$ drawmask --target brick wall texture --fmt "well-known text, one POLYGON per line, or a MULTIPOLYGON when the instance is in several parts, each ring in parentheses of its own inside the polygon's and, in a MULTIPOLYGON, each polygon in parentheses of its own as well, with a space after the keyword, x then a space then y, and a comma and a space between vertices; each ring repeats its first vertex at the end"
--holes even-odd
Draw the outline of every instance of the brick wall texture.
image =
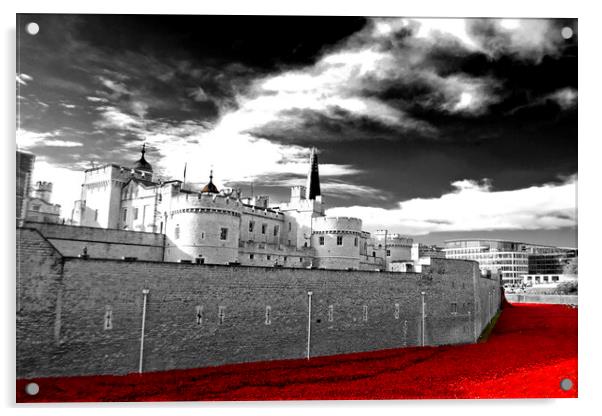
POLYGON ((498 282, 480 277, 477 263, 473 261, 437 259, 422 273, 404 273, 324 270, 181 264, 144 261, 130 262, 111 259, 85 259, 62 257, 36 229, 17 229, 17 377, 28 377, 97 374, 124 374, 138 371, 144 290, 148 289, 146 309, 143 372, 200 367, 230 363, 306 357, 309 319, 308 291, 312 291, 310 356, 316 356, 422 345, 437 345, 473 342, 498 309, 500 296, 498 282))

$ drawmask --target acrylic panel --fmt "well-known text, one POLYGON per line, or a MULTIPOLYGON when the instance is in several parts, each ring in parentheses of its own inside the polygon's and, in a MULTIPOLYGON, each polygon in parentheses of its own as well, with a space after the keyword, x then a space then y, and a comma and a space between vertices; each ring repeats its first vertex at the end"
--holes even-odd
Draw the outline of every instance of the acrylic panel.
POLYGON ((577 19, 543 19, 290 16, 18 14, 17 18, 16 377, 16 402, 451 399, 577 397, 578 250, 577 245, 577 19))

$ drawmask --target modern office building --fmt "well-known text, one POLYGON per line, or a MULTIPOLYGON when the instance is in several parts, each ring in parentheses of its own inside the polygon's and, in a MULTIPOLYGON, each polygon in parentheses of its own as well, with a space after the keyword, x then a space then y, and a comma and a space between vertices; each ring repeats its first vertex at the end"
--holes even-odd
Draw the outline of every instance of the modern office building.
POLYGON ((573 252, 576 256, 576 250, 556 247, 505 240, 489 239, 456 239, 445 241, 445 250, 446 258, 474 260, 478 262, 482 273, 498 272, 501 278, 501 282, 506 286, 521 285, 526 275, 531 274, 531 270, 550 268, 561 257, 573 252))
POLYGON ((18 151, 16 153, 16 216, 17 222, 21 222, 24 220, 27 213, 28 197, 31 190, 31 180, 35 159, 35 155, 26 152, 18 151))
POLYGON ((507 286, 509 285, 520 284, 524 275, 528 273, 528 258, 529 254, 526 250, 524 243, 510 241, 490 239, 458 239, 445 241, 445 248, 446 258, 474 260, 478 262, 482 273, 491 273, 498 272, 501 279, 501 283, 507 286))

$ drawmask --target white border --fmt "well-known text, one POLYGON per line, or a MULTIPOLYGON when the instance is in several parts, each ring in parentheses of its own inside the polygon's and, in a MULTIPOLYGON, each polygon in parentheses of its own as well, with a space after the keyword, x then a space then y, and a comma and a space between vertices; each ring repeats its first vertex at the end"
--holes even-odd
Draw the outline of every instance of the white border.
POLYGON ((599 232, 601 183, 600 166, 602 136, 599 130, 602 93, 599 80, 601 71, 601 15, 595 1, 546 1, 506 0, 495 2, 454 0, 386 1, 382 0, 356 1, 305 0, 298 2, 255 0, 242 1, 221 0, 213 2, 171 0, 167 2, 108 0, 85 2, 80 0, 62 1, 25 0, 14 4, 2 4, 3 43, 1 95, 2 99, 3 162, 2 166, 4 198, 0 207, 2 222, 2 263, 4 267, 3 282, 4 335, 2 347, 1 405, 8 408, 6 414, 38 414, 95 415, 127 411, 131 415, 164 415, 168 407, 182 414, 219 414, 304 415, 311 413, 329 414, 343 412, 351 416, 364 415, 368 412, 398 414, 408 412, 422 415, 451 413, 505 415, 519 411, 544 412, 548 415, 563 414, 588 414, 600 404, 600 378, 602 350, 598 331, 602 329, 599 297, 602 292, 600 271, 596 261, 599 232), (450 17, 579 17, 579 239, 581 279, 579 341, 579 400, 508 400, 329 402, 297 402, 130 404, 88 405, 14 406, 15 289, 14 278, 14 231, 15 160, 14 156, 15 102, 15 16, 16 12, 78 13, 235 14, 283 14, 388 15, 450 17))

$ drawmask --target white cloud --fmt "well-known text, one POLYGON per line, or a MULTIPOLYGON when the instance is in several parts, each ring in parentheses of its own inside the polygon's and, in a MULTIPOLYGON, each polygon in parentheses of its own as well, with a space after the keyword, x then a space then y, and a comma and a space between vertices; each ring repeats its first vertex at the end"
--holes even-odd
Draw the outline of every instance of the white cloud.
POLYGON ((93 123, 96 127, 103 128, 121 129, 128 130, 128 129, 141 127, 142 123, 139 119, 125 113, 115 106, 102 106, 97 108, 101 114, 101 119, 96 121, 93 123))
POLYGON ((101 102, 104 103, 108 102, 109 100, 105 98, 101 97, 92 96, 88 96, 85 98, 89 101, 97 103, 101 102))
POLYGON ((574 107, 577 103, 578 94, 576 90, 569 87, 558 90, 546 97, 553 100, 559 104, 561 108, 566 109, 574 107))
POLYGON ((538 62, 546 55, 554 56, 558 54, 564 43, 560 30, 553 23, 551 19, 466 19, 444 18, 378 18, 373 20, 370 35, 374 38, 389 38, 393 35, 402 31, 411 32, 412 38, 424 41, 431 45, 442 42, 448 42, 452 38, 469 51, 478 51, 495 58, 504 55, 513 55, 521 59, 538 62))
POLYGON ((576 225, 576 191, 577 179, 576 175, 570 177, 560 184, 548 184, 510 191, 492 191, 491 184, 488 180, 479 182, 471 180, 453 182, 454 191, 436 198, 427 199, 418 198, 400 202, 398 208, 391 209, 357 206, 332 208, 327 211, 327 215, 360 217, 367 229, 373 230, 379 227, 386 227, 394 231, 409 234, 425 234, 430 232, 495 230, 502 229, 553 229, 576 225))
POLYGON ((429 39, 437 39, 443 36, 451 36, 464 44, 464 46, 471 50, 478 50, 479 46, 468 32, 466 19, 446 18, 423 18, 421 19, 411 19, 407 24, 415 23, 419 26, 414 35, 416 38, 429 39))
POLYGON ((144 101, 135 100, 130 105, 133 112, 141 118, 144 118, 147 112, 148 108, 149 107, 147 103, 143 102, 144 101))
POLYGON ((503 25, 504 20, 498 22, 503 30, 501 34, 507 36, 498 36, 495 42, 487 43, 488 50, 491 55, 510 54, 515 54, 523 59, 539 62, 545 54, 553 56, 557 54, 564 43, 560 30, 555 28, 549 19, 518 19, 513 26, 503 25))
POLYGON ((37 146, 71 147, 80 147, 84 145, 82 143, 68 140, 62 140, 57 137, 61 135, 59 131, 47 132, 43 133, 28 131, 29 130, 17 129, 16 142, 19 149, 27 150, 37 146))
POLYGON ((98 78, 102 85, 104 86, 112 92, 112 96, 115 98, 119 97, 123 95, 129 95, 130 93, 127 87, 123 83, 109 79, 105 77, 100 76, 98 78))

